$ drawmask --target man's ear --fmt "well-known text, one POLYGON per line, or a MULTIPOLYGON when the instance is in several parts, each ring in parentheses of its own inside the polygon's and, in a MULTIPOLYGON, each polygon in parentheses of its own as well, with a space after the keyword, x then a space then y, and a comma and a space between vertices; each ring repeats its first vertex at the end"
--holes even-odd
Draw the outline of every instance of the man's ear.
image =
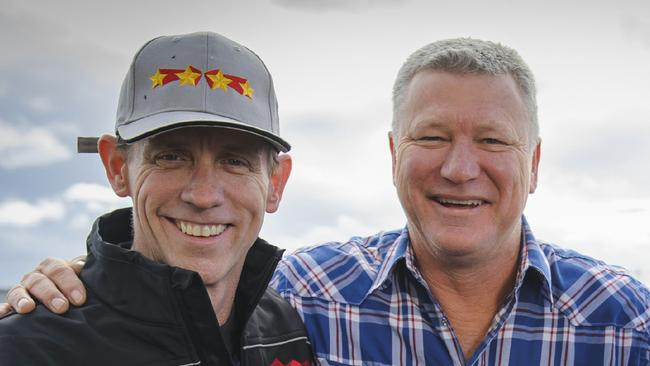
POLYGON ((538 174, 539 164, 541 156, 541 137, 538 141, 536 146, 533 152, 532 160, 530 184, 529 193, 534 193, 536 189, 538 180, 538 174))
POLYGON ((278 156, 278 165, 275 171, 272 175, 269 184, 269 189, 267 195, 266 213, 274 213, 279 207, 283 192, 291 172, 292 166, 292 160, 290 155, 286 154, 282 154, 278 156))
POLYGON ((121 197, 126 197, 130 194, 127 176, 128 169, 126 157, 122 151, 117 148, 117 139, 115 136, 107 135, 102 135, 98 141, 98 151, 106 172, 107 177, 110 184, 116 194, 121 197))
POLYGON ((393 134, 389 130, 388 134, 389 146, 391 155, 392 167, 393 184, 395 185, 395 179, 396 159, 396 152, 395 148, 396 148, 393 134))

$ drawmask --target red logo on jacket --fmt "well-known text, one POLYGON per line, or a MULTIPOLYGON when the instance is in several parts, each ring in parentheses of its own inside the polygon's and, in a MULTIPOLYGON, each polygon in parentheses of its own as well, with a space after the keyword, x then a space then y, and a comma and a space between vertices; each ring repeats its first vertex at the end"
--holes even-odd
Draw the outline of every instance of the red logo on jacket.
POLYGON ((303 362, 302 363, 296 360, 291 360, 287 363, 286 364, 282 362, 277 358, 271 363, 271 365, 269 366, 310 366, 311 364, 309 360, 307 360, 303 362))

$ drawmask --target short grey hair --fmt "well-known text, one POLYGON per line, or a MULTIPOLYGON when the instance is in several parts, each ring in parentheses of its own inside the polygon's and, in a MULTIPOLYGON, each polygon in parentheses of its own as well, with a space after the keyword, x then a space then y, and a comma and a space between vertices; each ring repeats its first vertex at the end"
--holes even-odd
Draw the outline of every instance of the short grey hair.
POLYGON ((530 123, 529 143, 531 150, 536 146, 539 135, 539 128, 537 114, 536 89, 533 73, 517 52, 513 49, 498 43, 468 38, 457 38, 434 42, 419 49, 409 56, 398 72, 393 88, 393 113, 392 130, 394 137, 398 137, 401 110, 407 96, 407 90, 411 81, 417 73, 423 70, 434 70, 460 74, 482 74, 499 75, 506 74, 512 76, 521 91, 528 112, 530 123))

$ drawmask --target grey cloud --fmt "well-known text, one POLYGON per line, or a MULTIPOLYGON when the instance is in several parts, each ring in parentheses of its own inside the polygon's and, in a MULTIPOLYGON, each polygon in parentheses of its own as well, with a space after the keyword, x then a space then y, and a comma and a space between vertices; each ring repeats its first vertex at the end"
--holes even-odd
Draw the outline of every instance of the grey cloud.
POLYGON ((354 12, 366 10, 371 8, 400 6, 408 2, 410 0, 272 0, 273 3, 279 6, 312 12, 332 10, 333 11, 352 11, 354 12))
POLYGON ((46 97, 42 96, 36 96, 26 102, 26 106, 32 110, 37 113, 43 114, 50 113, 55 111, 55 107, 50 99, 46 97))
MULTIPOLYGON (((641 16, 642 12, 637 14, 632 14, 625 16, 621 19, 621 26, 624 32, 629 35, 631 39, 641 42, 645 47, 650 47, 650 22, 646 16, 641 16)), ((650 12, 650 6, 648 10, 650 12)))
POLYGON ((75 155, 75 143, 77 135, 92 135, 112 130, 112 121, 114 113, 114 100, 116 92, 111 94, 104 91, 95 81, 86 79, 75 80, 75 70, 61 70, 57 75, 48 77, 36 71, 31 73, 19 74, 17 69, 0 69, 0 76, 8 90, 7 94, 0 96, 0 129, 3 133, 0 137, 0 151, 4 157, 0 163, 0 169, 13 169, 31 166, 43 166, 68 160, 75 155))
POLYGON ((619 116, 612 117, 610 123, 593 125, 580 131, 566 131, 566 136, 573 136, 569 139, 558 136, 543 147, 541 175, 548 173, 553 184, 587 198, 599 197, 599 199, 639 198, 650 197, 650 171, 648 163, 650 156, 650 145, 647 140, 650 136, 650 116, 642 114, 635 116, 623 113, 619 116))
MULTIPOLYGON (((293 146, 294 168, 284 196, 280 211, 270 217, 265 225, 265 231, 281 237, 309 238, 318 241, 346 239, 346 235, 370 234, 378 231, 401 226, 405 223, 390 176, 390 161, 387 142, 388 119, 380 117, 386 112, 378 105, 360 106, 353 111, 335 110, 331 109, 286 116, 283 121, 283 133, 293 146), (363 232, 343 233, 337 231, 344 217, 351 218, 360 225, 353 225, 363 232), (324 232, 332 233, 326 237, 314 238, 309 234, 316 228, 327 228, 324 232)), ((299 245, 314 244, 306 242, 299 245)))
POLYGON ((643 213, 647 211, 647 209, 645 208, 630 208, 628 209, 620 209, 619 212, 625 214, 634 214, 643 213))
MULTIPOLYGON (((296 140, 299 145, 303 143, 313 146, 321 146, 326 147, 327 151, 334 152, 338 150, 346 151, 365 144, 374 133, 382 134, 380 142, 383 146, 386 141, 386 133, 390 128, 390 122, 391 118, 390 105, 382 101, 376 101, 367 105, 356 105, 346 108, 337 108, 333 107, 311 110, 307 113, 288 115, 284 115, 282 123, 282 132, 292 139, 296 140)), ((318 154, 322 154, 322 150, 316 150, 318 154)))
POLYGON ((0 42, 5 50, 12 50, 12 52, 4 52, 1 60, 0 58, 0 65, 10 65, 34 57, 45 54, 51 55, 55 54, 55 44, 60 43, 63 32, 63 28, 48 19, 38 18, 28 13, 24 13, 3 7, 0 11, 0 42))
MULTIPOLYGON (((95 154, 74 154, 71 159, 36 168, 28 167, 9 169, 0 169, 0 180, 2 188, 0 192, 0 201, 12 198, 31 200, 42 197, 52 197, 62 192, 76 182, 81 181, 102 184, 106 184, 106 176, 99 157, 95 154)), ((71 140, 68 144, 71 151, 74 147, 71 140)))
POLYGON ((0 288, 8 288, 18 283, 23 275, 34 268, 41 260, 48 256, 60 258, 71 258, 77 255, 85 253, 85 239, 90 227, 76 230, 57 222, 55 223, 44 223, 38 226, 38 230, 31 228, 14 228, 10 230, 4 229, 0 231, 0 270, 0 288))
POLYGON ((45 78, 56 77, 56 72, 60 69, 76 70, 76 79, 71 79, 71 86, 84 78, 94 78, 105 81, 109 81, 117 77, 120 81, 129 60, 103 46, 102 42, 92 41, 85 39, 86 35, 68 27, 66 23, 45 14, 37 14, 28 10, 14 9, 3 7, 0 11, 0 42, 5 50, 12 50, 4 53, 0 61, 0 69, 21 69, 21 76, 28 73, 38 73, 42 69, 47 69, 50 74, 39 73, 45 78))
MULTIPOLYGON (((0 127, 20 134, 23 145, 31 141, 35 147, 42 149, 31 149, 33 154, 42 155, 45 160, 52 160, 53 157, 66 158, 60 148, 48 157, 42 150, 48 146, 65 145, 68 153, 74 152, 74 140, 78 134, 89 135, 112 130, 112 125, 119 82, 115 82, 116 86, 108 91, 98 80, 79 75, 73 65, 46 72, 37 68, 25 72, 23 68, 16 66, 0 67, 0 79, 8 92, 0 96, 0 127), (36 144, 37 141, 44 141, 48 144, 36 144)), ((3 141, 0 137, 0 149, 5 149, 21 141, 3 141)))

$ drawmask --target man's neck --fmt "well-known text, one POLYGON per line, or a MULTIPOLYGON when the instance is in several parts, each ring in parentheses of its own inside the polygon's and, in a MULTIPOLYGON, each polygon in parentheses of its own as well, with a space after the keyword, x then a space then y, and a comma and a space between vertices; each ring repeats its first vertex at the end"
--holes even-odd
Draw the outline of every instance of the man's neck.
POLYGON ((454 266, 449 258, 437 258, 426 252, 420 253, 414 248, 417 266, 433 295, 439 303, 461 345, 465 358, 469 359, 483 340, 493 321, 494 317, 503 304, 504 300, 514 287, 519 260, 519 243, 507 245, 507 250, 499 251, 495 257, 482 261, 471 266, 454 266))
POLYGON ((234 285, 230 284, 220 283, 206 286, 207 291, 214 311, 220 325, 225 324, 229 317, 233 307, 237 286, 238 278, 234 285))
MULTIPOLYGON (((236 292, 244 263, 242 262, 232 268, 229 273, 223 274, 219 280, 213 283, 205 283, 205 279, 202 278, 211 302, 212 307, 220 325, 225 323, 228 319, 233 306, 236 292)), ((155 246, 148 246, 137 240, 137 232, 136 234, 131 249, 138 252, 149 259, 160 262, 166 263, 162 256, 152 251, 151 248, 155 248, 155 246)))

